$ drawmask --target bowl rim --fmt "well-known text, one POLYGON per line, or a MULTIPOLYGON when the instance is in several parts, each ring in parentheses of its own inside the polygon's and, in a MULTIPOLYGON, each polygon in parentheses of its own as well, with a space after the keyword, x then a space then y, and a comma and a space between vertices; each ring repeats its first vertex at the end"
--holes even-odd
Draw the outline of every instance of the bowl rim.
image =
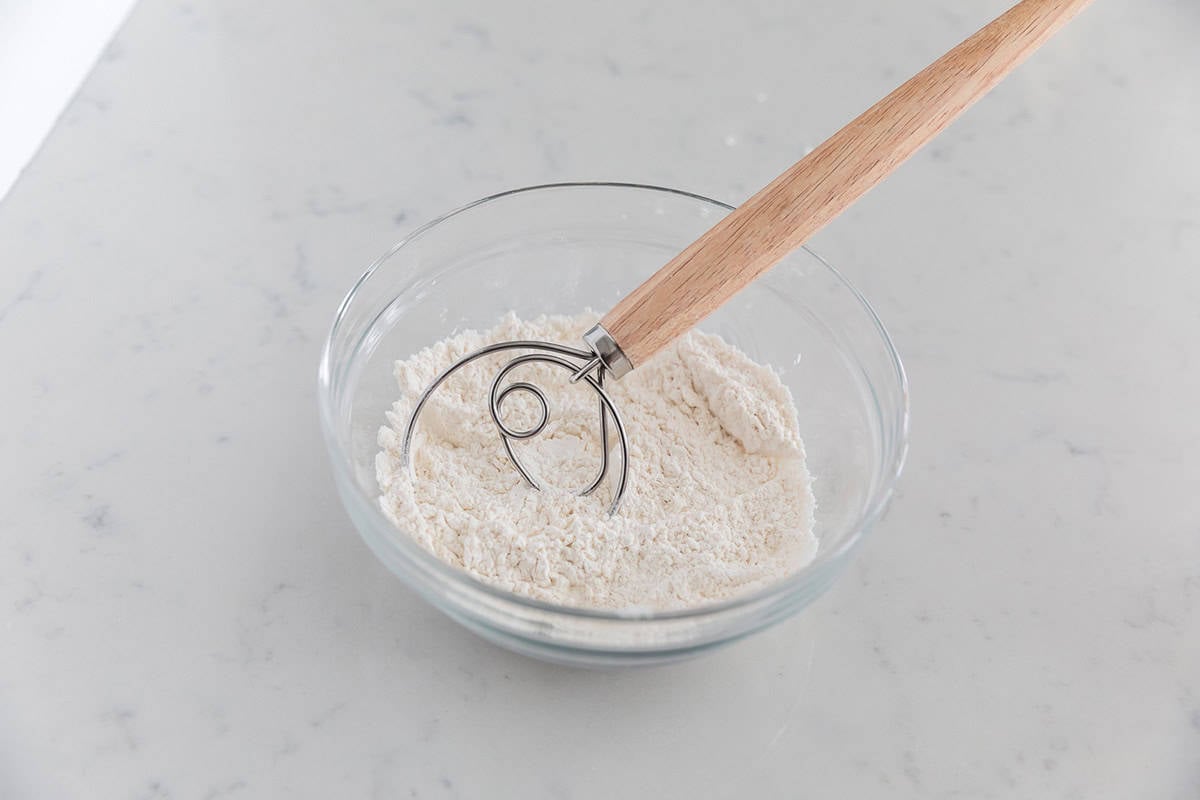
MULTIPOLYGON (((819 549, 813 561, 779 581, 723 601, 682 609, 663 610, 591 608, 556 604, 516 594, 487 583, 446 562, 421 547, 412 536, 386 518, 378 506, 377 497, 368 497, 354 476, 354 464, 339 442, 332 400, 333 346, 347 312, 366 282, 397 252, 448 220, 484 204, 517 195, 552 190, 590 188, 625 189, 684 197, 712 205, 727 213, 735 207, 694 192, 644 183, 616 181, 572 181, 528 185, 488 195, 453 209, 417 227, 369 265, 349 289, 339 305, 323 345, 318 366, 318 408, 323 437, 339 483, 353 487, 353 497, 365 508, 372 524, 402 535, 397 537, 387 536, 404 554, 443 579, 466 586, 496 600, 543 612, 619 623, 685 620, 709 617, 791 595, 831 570, 835 572, 887 509, 908 454, 910 406, 907 374, 891 337, 876 312, 863 295, 840 271, 806 246, 799 247, 829 271, 865 311, 888 356, 889 364, 900 387, 901 401, 896 428, 899 438, 890 468, 883 473, 880 486, 856 522, 853 531, 831 551, 819 549)), ((348 498, 340 492, 344 504, 348 498)), ((351 523, 358 522, 352 513, 351 523)))

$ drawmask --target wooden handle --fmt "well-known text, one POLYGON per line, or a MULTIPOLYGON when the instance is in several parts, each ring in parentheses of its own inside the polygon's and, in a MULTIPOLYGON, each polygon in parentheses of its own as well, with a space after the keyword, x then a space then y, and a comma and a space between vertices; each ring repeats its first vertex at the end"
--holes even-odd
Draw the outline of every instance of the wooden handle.
POLYGON ((1023 0, 888 95, 838 132, 715 225, 610 310, 601 323, 635 368, 730 299, 734 294, 803 243, 939 133, 1092 0, 1023 0))

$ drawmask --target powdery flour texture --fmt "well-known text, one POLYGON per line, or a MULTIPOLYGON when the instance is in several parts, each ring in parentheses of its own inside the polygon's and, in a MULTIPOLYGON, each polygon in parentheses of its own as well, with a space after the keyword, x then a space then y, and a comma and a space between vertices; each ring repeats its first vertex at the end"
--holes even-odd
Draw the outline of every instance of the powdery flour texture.
MULTIPOLYGON (((523 339, 573 342, 598 319, 591 313, 574 316, 544 316, 524 322, 511 313, 489 332, 460 332, 395 365, 401 395, 380 432, 376 467, 383 512, 429 552, 490 584, 543 601, 582 607, 676 609, 725 599, 775 581, 812 560, 818 545, 812 533, 814 501, 792 397, 773 370, 753 361, 719 337, 693 331, 620 380, 606 385, 623 418, 630 444, 630 483, 618 514, 607 515, 612 479, 587 498, 573 493, 593 480, 600 463, 597 401, 591 389, 567 384, 565 371, 539 363, 520 367, 510 377, 543 387, 552 402, 551 422, 536 439, 513 443, 533 473, 549 487, 540 492, 527 486, 508 460, 487 409, 489 388, 502 356, 465 366, 434 393, 418 421, 411 472, 401 465, 401 437, 416 398, 443 369, 472 350, 497 341, 523 339)), ((532 399, 518 394, 506 401, 503 419, 515 429, 535 421, 532 399)), ((611 438, 614 467, 620 454, 611 438)))

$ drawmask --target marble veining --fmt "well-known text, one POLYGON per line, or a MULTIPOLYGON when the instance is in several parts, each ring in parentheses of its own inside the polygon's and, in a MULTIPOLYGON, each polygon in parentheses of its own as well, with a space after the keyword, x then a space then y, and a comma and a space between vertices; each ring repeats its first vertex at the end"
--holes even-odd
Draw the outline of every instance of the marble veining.
POLYGON ((999 11, 1004 2, 809 0, 799 3, 349 3, 143 0, 0 209, 0 452, 0 799, 38 798, 873 797, 979 800, 999 797, 1192 800, 1200 795, 1200 382, 1196 375, 1200 322, 1199 16, 1191 0, 1100 2, 926 150, 819 235, 813 245, 871 297, 906 360, 913 388, 913 447, 899 497, 831 595, 794 620, 697 662, 633 674, 572 672, 528 661, 489 646, 427 607, 380 567, 354 534, 335 497, 316 423, 314 375, 319 348, 342 292, 393 241, 442 211, 500 189, 555 180, 615 179, 672 185, 737 203, 895 84, 999 11))

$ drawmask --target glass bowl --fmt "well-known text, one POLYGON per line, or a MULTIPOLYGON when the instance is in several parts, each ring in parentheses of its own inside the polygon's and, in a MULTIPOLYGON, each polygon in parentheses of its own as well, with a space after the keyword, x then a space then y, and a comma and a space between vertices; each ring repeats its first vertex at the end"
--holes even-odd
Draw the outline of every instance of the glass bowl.
POLYGON ((547 604, 494 588, 437 559, 387 520, 379 508, 374 466, 377 433, 397 393, 392 364, 459 329, 487 329, 510 309, 521 316, 605 310, 732 209, 728 205, 686 192, 633 184, 585 183, 539 186, 502 193, 462 207, 420 228, 370 267, 348 293, 337 312, 318 367, 320 418, 339 494, 357 530, 378 558, 421 596, 469 629, 503 646, 541 659, 587 666, 652 664, 688 657, 756 632, 800 610, 829 588, 887 504, 902 467, 907 444, 908 396, 904 370, 886 331, 865 299, 834 269, 809 250, 797 250, 698 327, 722 335, 756 360, 776 367, 796 399, 816 497, 815 532, 821 546, 815 560, 797 572, 761 590, 720 603, 671 612, 593 610, 547 604))

